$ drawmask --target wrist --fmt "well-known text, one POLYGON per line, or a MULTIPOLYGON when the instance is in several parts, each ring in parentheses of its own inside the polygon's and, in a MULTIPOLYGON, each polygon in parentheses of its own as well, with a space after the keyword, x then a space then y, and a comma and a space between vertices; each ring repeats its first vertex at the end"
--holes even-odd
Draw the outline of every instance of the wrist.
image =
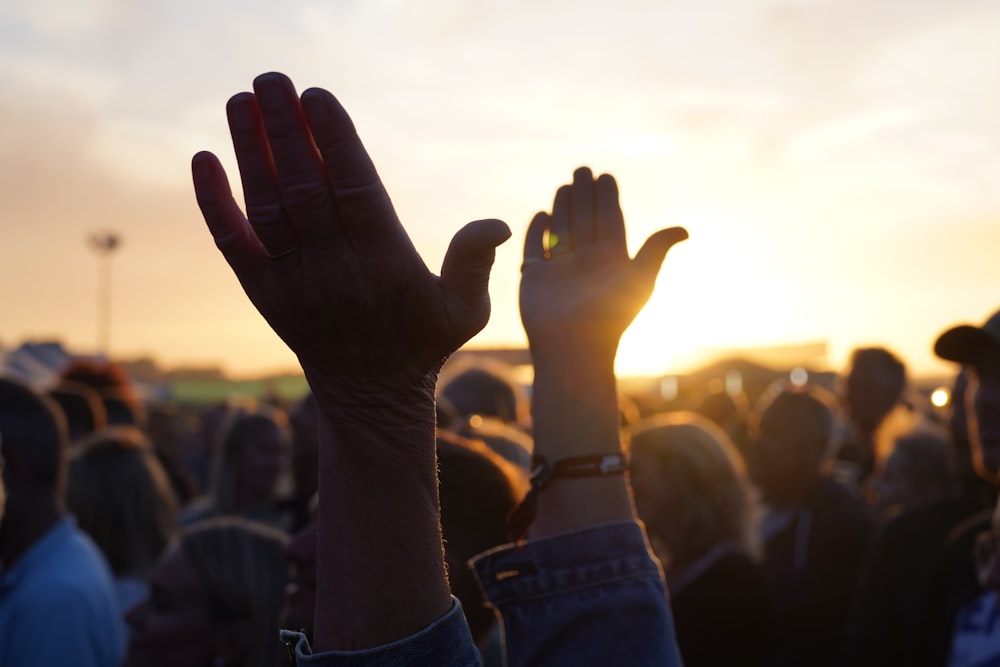
POLYGON ((342 457, 350 454, 355 465, 365 465, 369 470, 415 472, 423 466, 434 471, 436 419, 434 391, 435 373, 419 384, 389 386, 376 383, 348 386, 340 382, 327 382, 307 372, 307 378, 316 398, 319 414, 321 438, 320 456, 321 476, 326 472, 326 468, 343 464, 342 457))
POLYGON ((595 343, 591 340, 580 340, 576 338, 577 334, 571 334, 561 340, 544 343, 530 342, 530 347, 536 378, 539 373, 598 378, 603 377, 614 381, 614 365, 617 349, 617 342, 613 345, 595 343))
POLYGON ((539 497, 553 482, 561 479, 568 480, 578 480, 584 478, 606 477, 612 475, 625 475, 629 469, 626 455, 620 452, 570 457, 550 462, 543 457, 535 456, 534 468, 530 481, 530 489, 518 505, 508 514, 507 521, 509 539, 518 542, 522 540, 537 515, 539 497))
POLYGON ((396 378, 376 377, 349 381, 328 373, 314 371, 303 365, 306 379, 316 399, 321 413, 338 419, 349 418, 353 415, 363 416, 368 413, 391 415, 398 413, 411 416, 425 413, 429 410, 433 413, 435 398, 435 389, 438 375, 437 370, 414 376, 401 375, 396 378))

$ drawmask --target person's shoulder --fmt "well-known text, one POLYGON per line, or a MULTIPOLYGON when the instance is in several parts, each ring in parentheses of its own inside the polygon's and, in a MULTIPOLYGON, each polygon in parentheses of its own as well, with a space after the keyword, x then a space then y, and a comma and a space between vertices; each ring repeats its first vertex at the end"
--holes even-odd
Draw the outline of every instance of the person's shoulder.
POLYGON ((111 574, 102 554, 86 534, 72 526, 65 530, 38 561, 32 564, 29 572, 18 582, 19 594, 19 606, 25 609, 32 608, 51 609, 53 614, 72 613, 79 608, 86 608, 92 614, 107 606, 114 610, 114 594, 111 574))
POLYGON ((741 608, 754 607, 766 608, 768 604, 767 584, 761 567, 744 549, 732 549, 727 551, 712 562, 703 573, 674 595, 674 600, 683 606, 694 600, 702 600, 714 607, 719 599, 727 599, 727 605, 733 605, 741 608))
POLYGON ((978 534, 992 527, 993 510, 984 510, 966 518, 949 531, 946 537, 944 548, 945 552, 957 552, 963 555, 970 552, 978 534))
POLYGON ((855 489, 832 477, 824 477, 820 482, 815 499, 814 510, 817 514, 827 515, 834 521, 847 521, 853 523, 861 523, 874 526, 876 519, 876 514, 855 489))
POLYGON ((735 574, 753 576, 761 576, 761 569, 758 563, 744 549, 734 549, 727 552, 717 560, 711 569, 722 572, 730 572, 735 574))
POLYGON ((759 564, 745 551, 735 549, 728 552, 717 560, 705 574, 706 581, 712 581, 714 586, 720 588, 720 593, 725 594, 726 590, 739 591, 751 597, 765 597, 766 585, 764 574, 759 564))
POLYGON ((44 543, 37 545, 25 558, 25 579, 32 582, 39 579, 46 581, 75 580, 79 579, 90 580, 95 578, 105 581, 110 581, 110 572, 104 558, 99 549, 87 535, 78 528, 72 518, 66 517, 43 538, 44 543))
MULTIPOLYGON (((49 622, 66 615, 90 615, 99 604, 95 605, 95 588, 87 578, 75 575, 69 576, 59 572, 51 572, 44 576, 36 577, 30 580, 20 592, 17 608, 18 614, 41 616, 50 618, 49 622)), ((97 591, 101 598, 105 597, 104 591, 97 591)))
POLYGON ((210 496, 203 496, 196 499, 180 510, 178 517, 178 524, 181 526, 188 526, 201 521, 214 518, 218 515, 214 501, 210 496))
POLYGON ((886 521, 881 527, 879 533, 880 542, 891 544, 918 544, 925 548, 938 548, 949 539, 949 535, 963 532, 968 521, 972 518, 972 525, 979 526, 981 522, 977 521, 990 513, 982 514, 973 510, 959 499, 949 497, 930 502, 902 513, 886 521))
POLYGON ((19 590, 15 599, 10 600, 6 623, 0 634, 0 662, 12 664, 93 666, 119 664, 127 638, 124 620, 114 600, 108 599, 103 591, 90 590, 79 578, 68 579, 53 578, 44 586, 33 585, 26 590, 19 590))

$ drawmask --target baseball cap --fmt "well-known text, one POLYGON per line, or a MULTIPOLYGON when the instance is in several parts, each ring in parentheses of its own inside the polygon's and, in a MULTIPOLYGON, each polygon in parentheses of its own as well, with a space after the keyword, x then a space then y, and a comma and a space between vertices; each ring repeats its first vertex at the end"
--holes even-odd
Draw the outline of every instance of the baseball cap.
POLYGON ((1000 310, 988 319, 986 323, 980 327, 969 325, 961 325, 951 328, 940 335, 934 344, 934 351, 937 356, 943 359, 964 364, 975 362, 986 351, 992 350, 1000 353, 1000 310))

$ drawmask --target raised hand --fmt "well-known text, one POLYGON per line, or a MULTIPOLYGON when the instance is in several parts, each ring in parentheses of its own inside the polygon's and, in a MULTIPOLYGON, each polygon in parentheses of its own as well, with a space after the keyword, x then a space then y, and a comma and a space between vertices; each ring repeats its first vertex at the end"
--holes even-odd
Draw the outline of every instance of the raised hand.
POLYGON ((428 271, 407 235, 346 111, 328 91, 310 88, 299 97, 287 76, 271 72, 254 80, 254 93, 241 93, 229 99, 227 114, 246 199, 246 216, 234 200, 224 171, 216 157, 205 151, 194 156, 192 167, 197 200, 214 239, 258 311, 297 355, 315 389, 339 400, 360 389, 367 393, 426 384, 445 358, 486 324, 490 312, 487 284, 495 247, 511 234, 500 220, 471 222, 456 234, 445 257, 440 278, 428 271))
POLYGON ((570 347, 614 355, 620 337, 651 295, 659 269, 667 252, 674 244, 687 238, 687 231, 678 227, 658 231, 648 239, 633 259, 628 256, 623 216, 620 208, 617 185, 612 175, 604 174, 595 180, 589 168, 583 167, 575 171, 572 185, 564 185, 557 191, 551 214, 540 212, 533 219, 526 234, 520 293, 521 318, 537 362, 541 356, 570 347))
MULTIPOLYGON (((661 264, 669 248, 688 236, 683 228, 662 229, 647 240, 633 260, 628 257, 624 223, 614 178, 606 174, 595 180, 589 168, 576 169, 573 184, 558 189, 551 214, 537 213, 526 234, 520 291, 521 317, 529 340, 535 369, 532 407, 535 453, 552 463, 566 458, 615 454, 620 447, 614 362, 620 337, 650 296, 661 264)), ((634 520, 625 478, 619 476, 555 481, 538 496, 537 517, 530 531, 537 537, 609 522, 634 520)))
MULTIPOLYGON (((427 269, 404 230, 347 113, 329 92, 310 88, 299 98, 289 78, 272 72, 254 80, 254 93, 240 93, 229 100, 227 113, 246 200, 246 216, 234 200, 224 170, 214 155, 204 152, 195 156, 192 165, 197 200, 213 237, 256 308, 297 355, 318 401, 320 419, 317 596, 314 637, 316 648, 346 650, 370 648, 403 639, 443 617, 452 607, 442 553, 435 456, 434 383, 443 359, 486 324, 490 307, 486 288, 496 246, 511 233, 501 221, 485 220, 468 224, 452 239, 439 278, 427 269)), ((474 652, 470 636, 465 647, 474 652)))

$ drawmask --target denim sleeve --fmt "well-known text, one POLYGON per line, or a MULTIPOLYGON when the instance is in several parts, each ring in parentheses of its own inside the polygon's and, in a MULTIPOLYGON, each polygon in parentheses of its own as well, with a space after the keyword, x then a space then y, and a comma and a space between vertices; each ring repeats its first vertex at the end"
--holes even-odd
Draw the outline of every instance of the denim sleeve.
POLYGON ((379 647, 355 651, 329 651, 313 654, 305 637, 300 633, 282 631, 282 639, 288 649, 293 664, 302 667, 399 667, 408 666, 479 667, 482 663, 458 599, 454 599, 453 607, 448 613, 427 627, 413 635, 379 647))
POLYGON ((472 562, 489 604, 499 611, 503 626, 507 667, 547 665, 614 665, 624 667, 679 667, 681 663, 660 568, 650 554, 641 525, 631 522, 603 525, 527 542, 521 547, 505 546, 479 556, 472 562))

